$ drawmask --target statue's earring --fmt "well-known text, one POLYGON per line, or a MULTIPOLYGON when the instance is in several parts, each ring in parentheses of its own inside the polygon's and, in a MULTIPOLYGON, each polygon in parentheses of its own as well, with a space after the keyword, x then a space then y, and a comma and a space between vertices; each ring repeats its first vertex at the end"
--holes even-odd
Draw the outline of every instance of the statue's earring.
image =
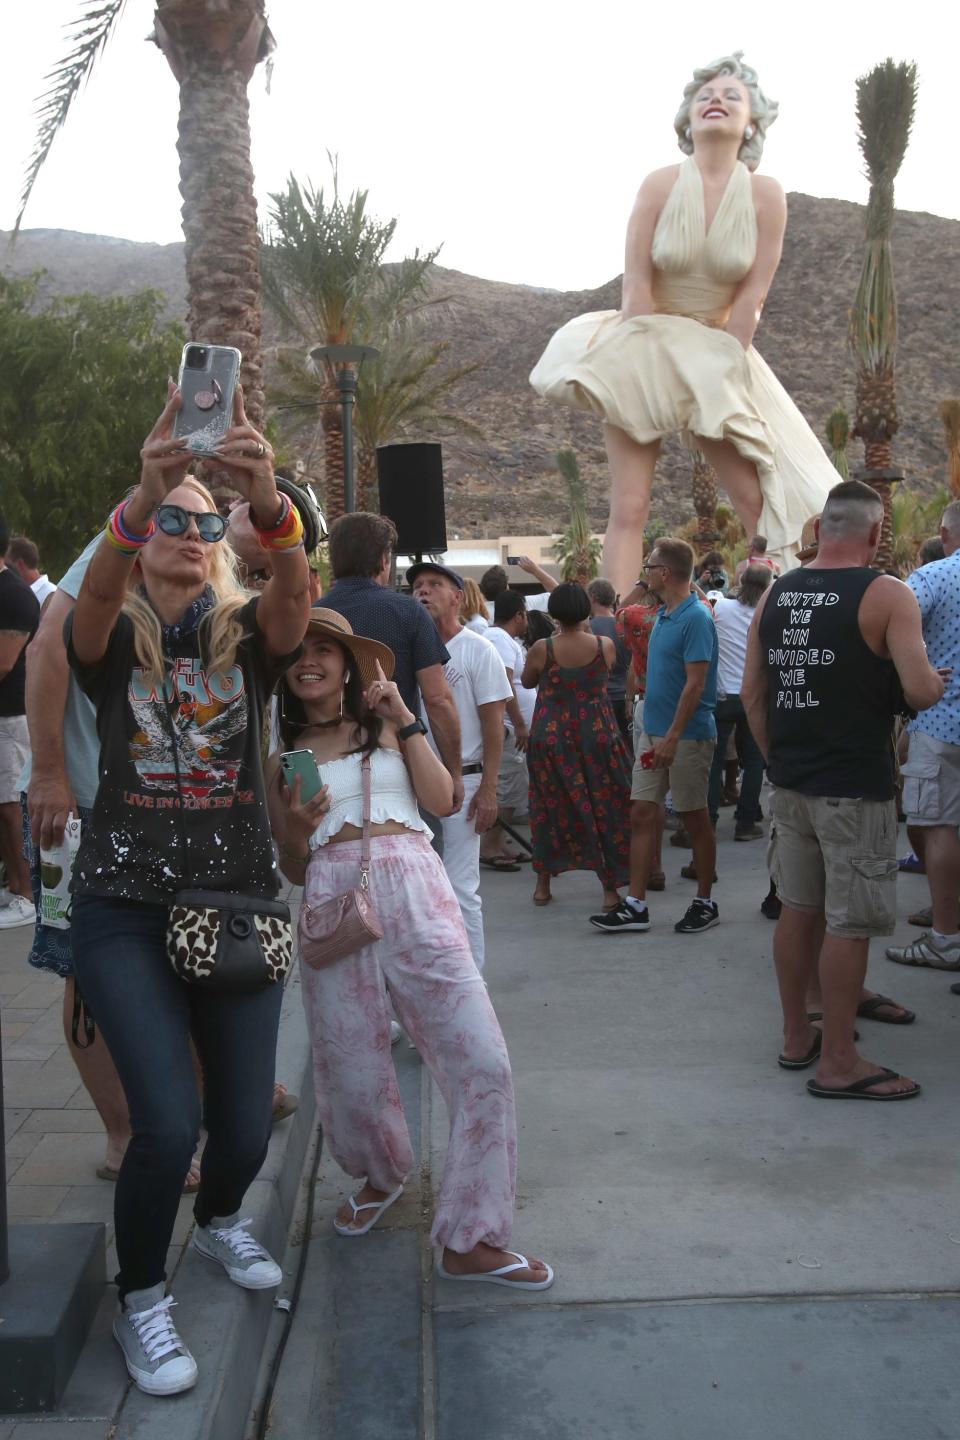
POLYGON ((685 139, 689 141, 692 137, 692 128, 688 125, 683 132, 685 139))
POLYGON ((752 124, 748 124, 745 129, 744 134, 744 141, 748 141, 752 139, 755 133, 755 129, 752 124))

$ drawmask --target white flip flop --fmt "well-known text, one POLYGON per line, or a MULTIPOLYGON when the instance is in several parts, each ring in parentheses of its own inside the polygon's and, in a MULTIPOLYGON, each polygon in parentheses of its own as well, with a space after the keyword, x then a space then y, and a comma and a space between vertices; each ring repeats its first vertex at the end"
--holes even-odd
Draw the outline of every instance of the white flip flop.
POLYGON ((397 1189, 380 1202, 368 1202, 359 1206, 352 1195, 347 1198, 355 1218, 363 1211, 369 1210, 374 1211, 372 1215, 360 1228, 341 1224, 335 1218, 333 1224, 338 1234, 349 1237, 362 1236, 372 1229, 384 1213, 400 1196, 403 1192, 404 1187, 402 1183, 397 1189))
POLYGON ((508 1277, 515 1271, 529 1268, 529 1261, 520 1252, 505 1252, 514 1255, 516 1263, 507 1265, 487 1272, 452 1274, 445 1269, 440 1259, 437 1264, 436 1270, 439 1277, 451 1281, 491 1283, 519 1290, 546 1290, 554 1283, 554 1271, 550 1265, 546 1264, 547 1277, 539 1282, 512 1280, 508 1277))

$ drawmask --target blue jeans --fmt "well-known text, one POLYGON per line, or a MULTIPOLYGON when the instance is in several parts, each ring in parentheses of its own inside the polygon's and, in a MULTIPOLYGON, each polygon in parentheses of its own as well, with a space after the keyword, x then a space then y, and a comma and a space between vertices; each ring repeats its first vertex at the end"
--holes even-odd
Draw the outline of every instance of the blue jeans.
POLYGON ((717 701, 715 716, 717 731, 717 744, 711 771, 709 786, 708 807, 711 818, 716 821, 719 814, 724 764, 731 732, 735 731, 738 754, 743 770, 739 799, 735 812, 736 824, 759 823, 763 818, 760 801, 764 769, 763 757, 752 736, 739 695, 728 695, 717 701))
POLYGON ((198 1140, 201 1108, 190 1042, 192 1036, 203 1073, 203 1122, 208 1132, 194 1214, 199 1224, 235 1214, 264 1160, 271 1131, 275 1054, 283 987, 275 984, 248 994, 216 994, 186 984, 176 976, 166 955, 167 906, 81 895, 74 904, 71 937, 76 980, 114 1061, 128 1102, 132 1135, 116 1185, 115 1222, 120 1294, 151 1287, 165 1279, 165 1262, 184 1182, 198 1140))

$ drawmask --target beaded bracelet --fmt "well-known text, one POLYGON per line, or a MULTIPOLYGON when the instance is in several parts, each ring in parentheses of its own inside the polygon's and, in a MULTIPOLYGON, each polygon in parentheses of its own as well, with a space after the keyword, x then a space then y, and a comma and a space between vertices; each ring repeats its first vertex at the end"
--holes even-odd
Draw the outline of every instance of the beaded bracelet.
POLYGON ((105 530, 105 536, 109 544, 121 554, 128 558, 132 558, 149 542, 156 530, 156 521, 151 519, 147 532, 142 535, 136 535, 126 529, 123 523, 123 512, 125 508, 125 502, 121 502, 110 515, 105 530))

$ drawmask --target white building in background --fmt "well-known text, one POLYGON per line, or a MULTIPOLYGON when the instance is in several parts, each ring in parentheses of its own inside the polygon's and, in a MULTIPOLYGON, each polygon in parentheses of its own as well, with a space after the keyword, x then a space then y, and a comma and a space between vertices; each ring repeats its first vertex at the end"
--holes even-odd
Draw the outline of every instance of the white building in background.
MULTIPOLYGON (((552 549, 560 536, 511 535, 491 538, 468 538, 449 541, 447 550, 441 555, 431 555, 467 578, 478 580, 492 566, 501 565, 505 568, 510 586, 521 590, 541 588, 534 578, 519 567, 508 565, 508 556, 527 556, 551 575, 559 579, 561 574, 552 549)), ((397 575, 402 576, 408 566, 415 562, 413 556, 397 555, 397 575)))

